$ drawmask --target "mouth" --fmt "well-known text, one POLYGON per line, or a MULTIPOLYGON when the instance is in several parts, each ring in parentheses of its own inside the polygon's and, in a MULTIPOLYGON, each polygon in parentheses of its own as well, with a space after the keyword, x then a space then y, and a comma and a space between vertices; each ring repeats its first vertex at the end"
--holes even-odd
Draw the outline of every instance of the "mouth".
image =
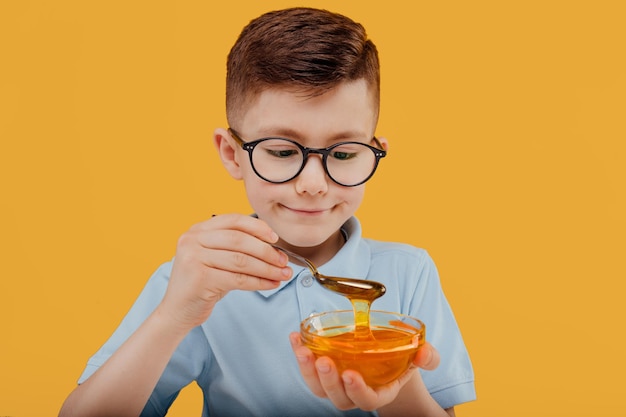
POLYGON ((314 208, 308 207, 304 208, 290 207, 282 205, 283 208, 298 215, 305 216, 320 216, 332 210, 328 208, 314 208))

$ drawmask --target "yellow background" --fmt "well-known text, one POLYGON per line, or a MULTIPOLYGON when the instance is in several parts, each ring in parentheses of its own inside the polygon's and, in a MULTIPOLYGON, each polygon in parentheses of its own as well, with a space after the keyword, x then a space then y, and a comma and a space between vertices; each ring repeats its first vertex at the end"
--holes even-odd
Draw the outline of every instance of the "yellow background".
MULTIPOLYGON (((173 256, 177 237, 190 226, 214 213, 249 212, 241 184, 229 179, 210 144, 213 128, 225 125, 224 100, 225 56, 242 27, 251 19, 270 9, 306 4, 345 13, 364 24, 381 51, 383 88, 381 118, 377 134, 390 138, 391 152, 370 184, 360 215, 367 237, 408 242, 426 248, 434 257, 475 366, 478 401, 457 408, 458 416, 580 416, 623 415, 625 361, 623 350, 626 213, 626 13, 621 1, 302 1, 98 2, 93 1, 0 1, 0 416, 54 416, 90 357, 112 332, 154 269, 173 256)), ((199 415, 202 404, 196 386, 184 390, 170 415, 199 415)))

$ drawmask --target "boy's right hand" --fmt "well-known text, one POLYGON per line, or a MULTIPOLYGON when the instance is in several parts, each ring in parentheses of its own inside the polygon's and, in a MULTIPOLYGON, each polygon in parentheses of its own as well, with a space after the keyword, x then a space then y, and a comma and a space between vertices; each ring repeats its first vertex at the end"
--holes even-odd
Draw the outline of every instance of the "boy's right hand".
POLYGON ((214 217, 206 221, 193 226, 181 236, 178 242, 171 275, 166 293, 159 307, 165 318, 171 318, 174 326, 183 331, 188 331, 204 322, 209 316, 215 304, 231 290, 266 290, 275 288, 291 277, 292 271, 287 265, 287 255, 269 246, 278 240, 276 233, 263 221, 250 216, 238 214, 228 214, 214 217))

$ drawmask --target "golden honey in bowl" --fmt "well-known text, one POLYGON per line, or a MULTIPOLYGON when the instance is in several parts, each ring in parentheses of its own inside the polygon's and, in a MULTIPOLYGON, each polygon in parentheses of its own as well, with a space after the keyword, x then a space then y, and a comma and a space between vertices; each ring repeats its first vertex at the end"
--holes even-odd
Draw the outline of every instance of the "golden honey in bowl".
POLYGON ((419 348, 425 342, 425 325, 415 318, 397 313, 373 310, 369 312, 370 337, 361 338, 355 328, 354 312, 350 310, 323 312, 308 318, 301 322, 301 335, 303 342, 317 357, 328 356, 334 361, 340 373, 349 368, 360 373, 368 385, 374 388, 384 385, 396 379, 409 368, 419 348))

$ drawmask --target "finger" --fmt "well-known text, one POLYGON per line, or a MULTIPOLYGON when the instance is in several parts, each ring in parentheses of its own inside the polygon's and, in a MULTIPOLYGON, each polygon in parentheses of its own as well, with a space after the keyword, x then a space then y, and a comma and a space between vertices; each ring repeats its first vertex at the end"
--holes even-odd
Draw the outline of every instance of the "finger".
POLYGON ((366 384, 359 372, 348 370, 342 374, 342 381, 346 395, 355 406, 363 410, 368 411, 378 408, 378 394, 370 387, 366 384))
POLYGON ((347 370, 342 374, 342 378, 344 385, 346 394, 355 405, 362 410, 369 411, 377 409, 391 402, 396 398, 401 387, 410 379, 410 375, 403 375, 401 378, 381 387, 374 389, 368 386, 358 372, 347 370))
POLYGON ((205 287, 208 292, 220 294, 225 294, 233 290, 256 291, 260 291, 273 289, 279 286, 281 281, 257 276, 211 268, 207 268, 205 272, 206 282, 211 281, 211 285, 205 287))
POLYGON ((433 370, 437 368, 440 362, 440 356, 438 351, 429 343, 425 342, 420 348, 417 353, 414 359, 413 364, 418 367, 427 370, 433 370))
POLYGON ((344 388, 344 382, 333 361, 328 357, 321 357, 316 360, 315 365, 320 383, 328 398, 329 398, 336 408, 340 410, 346 410, 355 408, 355 404, 347 394, 344 388))
POLYGON ((229 272, 239 275, 239 279, 250 276, 277 281, 282 281, 287 280, 292 277, 293 272, 290 267, 283 265, 276 266, 250 255, 246 253, 226 250, 205 249, 198 255, 200 261, 204 266, 229 272))
POLYGON ((168 288, 168 292, 179 295, 184 298, 196 298, 211 302, 216 302, 228 292, 235 289, 253 291, 273 289, 280 285, 281 280, 224 270, 204 265, 200 260, 186 253, 178 255, 175 260, 168 288))
POLYGON ((259 239, 269 243, 274 243, 278 241, 278 235, 271 229, 267 223, 260 219, 248 215, 244 215, 236 213, 231 214, 215 215, 207 221, 198 224, 197 227, 202 228, 216 228, 237 230, 256 237, 259 239))
MULTIPOLYGON (((246 232, 230 229, 213 229, 211 230, 196 230, 189 233, 189 238, 193 240, 195 239, 200 246, 210 249, 220 249, 232 252, 232 254, 248 255, 269 264, 282 267, 286 266, 288 262, 288 256, 284 253, 275 249, 271 245, 255 236, 246 232)), ((246 260, 241 259, 242 263, 246 260)))
POLYGON ((192 263, 197 259, 202 265, 212 268, 274 280, 282 280, 289 279, 292 274, 291 269, 287 267, 288 259, 286 255, 274 249, 268 244, 251 235, 239 231, 218 229, 214 230, 207 230, 199 228, 192 229, 179 238, 176 257, 179 263, 192 263))
POLYGON ((289 337, 292 349, 296 357, 300 371, 305 382, 313 394, 324 399, 327 395, 320 384, 315 365, 315 357, 311 351, 302 344, 299 333, 294 332, 289 335, 289 337))

